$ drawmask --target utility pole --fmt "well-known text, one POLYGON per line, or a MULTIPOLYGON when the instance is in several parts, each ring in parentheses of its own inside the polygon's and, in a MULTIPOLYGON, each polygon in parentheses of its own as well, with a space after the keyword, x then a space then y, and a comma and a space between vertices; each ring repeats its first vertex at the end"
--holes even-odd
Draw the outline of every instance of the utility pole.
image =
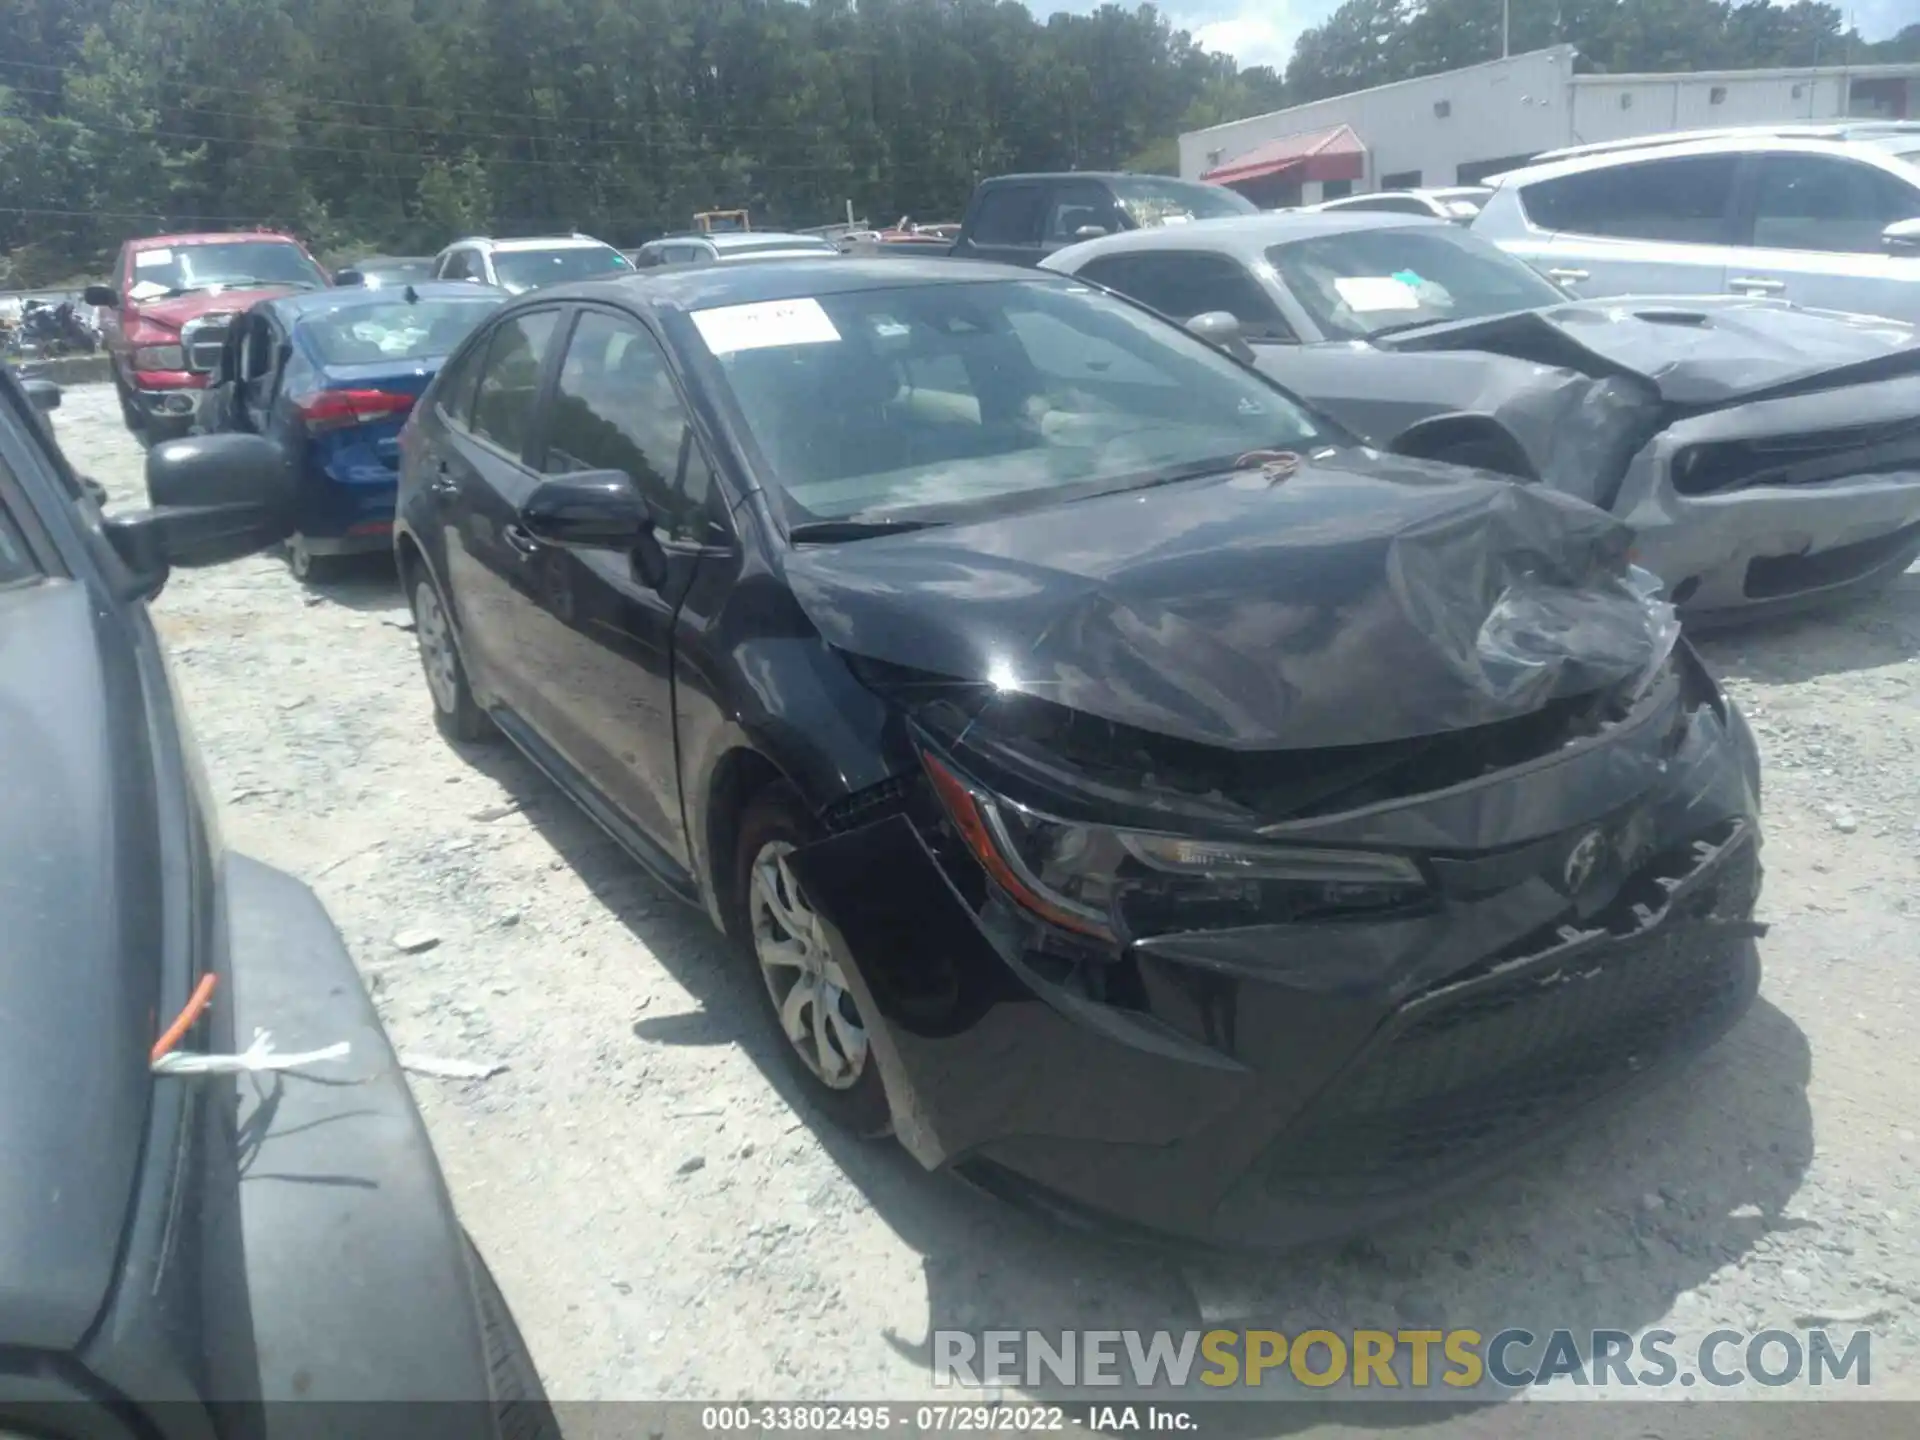
POLYGON ((1501 55, 1503 59, 1509 57, 1509 40, 1510 8, 1511 0, 1502 0, 1501 55))

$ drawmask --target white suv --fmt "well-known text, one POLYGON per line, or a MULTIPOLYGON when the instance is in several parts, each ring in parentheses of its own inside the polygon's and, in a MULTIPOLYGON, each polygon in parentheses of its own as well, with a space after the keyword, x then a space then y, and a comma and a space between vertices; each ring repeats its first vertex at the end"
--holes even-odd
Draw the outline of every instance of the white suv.
POLYGON ((1502 175, 1471 228, 1580 296, 1733 294, 1784 299, 1807 307, 1888 316, 1920 324, 1920 126, 1857 124, 1818 133, 1764 130, 1593 147, 1502 175))
POLYGON ((472 236, 449 245, 435 257, 432 279, 441 280, 467 280, 494 286, 515 294, 553 284, 609 273, 632 271, 633 265, 621 252, 597 239, 577 233, 572 235, 505 239, 472 236))

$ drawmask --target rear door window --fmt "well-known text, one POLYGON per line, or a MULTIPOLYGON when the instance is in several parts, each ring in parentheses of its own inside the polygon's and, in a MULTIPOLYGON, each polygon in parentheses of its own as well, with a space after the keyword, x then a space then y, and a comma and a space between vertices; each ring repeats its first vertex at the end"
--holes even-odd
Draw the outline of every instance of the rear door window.
POLYGON ((1736 157, 1729 154, 1679 157, 1602 168, 1527 185, 1519 199, 1533 223, 1548 230, 1595 236, 1674 243, 1725 244, 1730 239, 1730 216, 1736 157))
POLYGON ((1244 265, 1229 256, 1204 251, 1159 251, 1096 258, 1077 273, 1139 301, 1173 320, 1184 322, 1200 314, 1222 311, 1235 315, 1250 338, 1292 341, 1295 337, 1269 296, 1244 265))
POLYGON ((524 456, 533 433, 532 424, 547 351, 560 312, 550 309, 518 315, 497 326, 489 339, 486 359, 480 371, 470 428, 473 434, 517 459, 524 456))
POLYGON ((1810 154, 1768 154, 1755 159, 1750 244, 1762 248, 1851 253, 1882 253, 1884 227, 1896 221, 1920 216, 1920 190, 1872 166, 1839 157, 1810 154))
POLYGON ((1068 245, 1081 238, 1082 229, 1096 230, 1103 234, 1114 234, 1129 227, 1113 197, 1104 187, 1092 182, 1065 182, 1053 186, 1043 238, 1048 245, 1068 245))

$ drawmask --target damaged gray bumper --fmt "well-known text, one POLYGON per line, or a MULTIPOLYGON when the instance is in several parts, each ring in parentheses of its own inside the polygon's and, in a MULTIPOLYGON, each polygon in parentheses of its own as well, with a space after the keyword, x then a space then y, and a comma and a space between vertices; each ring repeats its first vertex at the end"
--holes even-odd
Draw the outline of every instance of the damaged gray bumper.
POLYGON ((1748 618, 1866 592, 1905 570, 1920 552, 1920 377, 1909 377, 1748 403, 1679 421, 1655 437, 1632 462, 1611 510, 1637 532, 1639 562, 1661 576, 1689 621, 1748 618))

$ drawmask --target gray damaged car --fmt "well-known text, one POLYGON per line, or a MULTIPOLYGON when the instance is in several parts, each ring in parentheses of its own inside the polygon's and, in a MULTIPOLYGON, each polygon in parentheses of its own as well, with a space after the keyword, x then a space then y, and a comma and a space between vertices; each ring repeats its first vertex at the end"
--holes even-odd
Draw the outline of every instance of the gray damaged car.
POLYGON ((1069 247, 1045 262, 1191 325, 1382 449, 1484 468, 1539 482, 1605 507, 1637 530, 1640 562, 1662 577, 1682 614, 1695 623, 1749 618, 1875 592, 1920 557, 1920 335, 1903 323, 1734 297, 1572 300, 1522 262, 1448 223, 1384 214, 1288 213, 1226 219, 1108 237, 1069 247))

